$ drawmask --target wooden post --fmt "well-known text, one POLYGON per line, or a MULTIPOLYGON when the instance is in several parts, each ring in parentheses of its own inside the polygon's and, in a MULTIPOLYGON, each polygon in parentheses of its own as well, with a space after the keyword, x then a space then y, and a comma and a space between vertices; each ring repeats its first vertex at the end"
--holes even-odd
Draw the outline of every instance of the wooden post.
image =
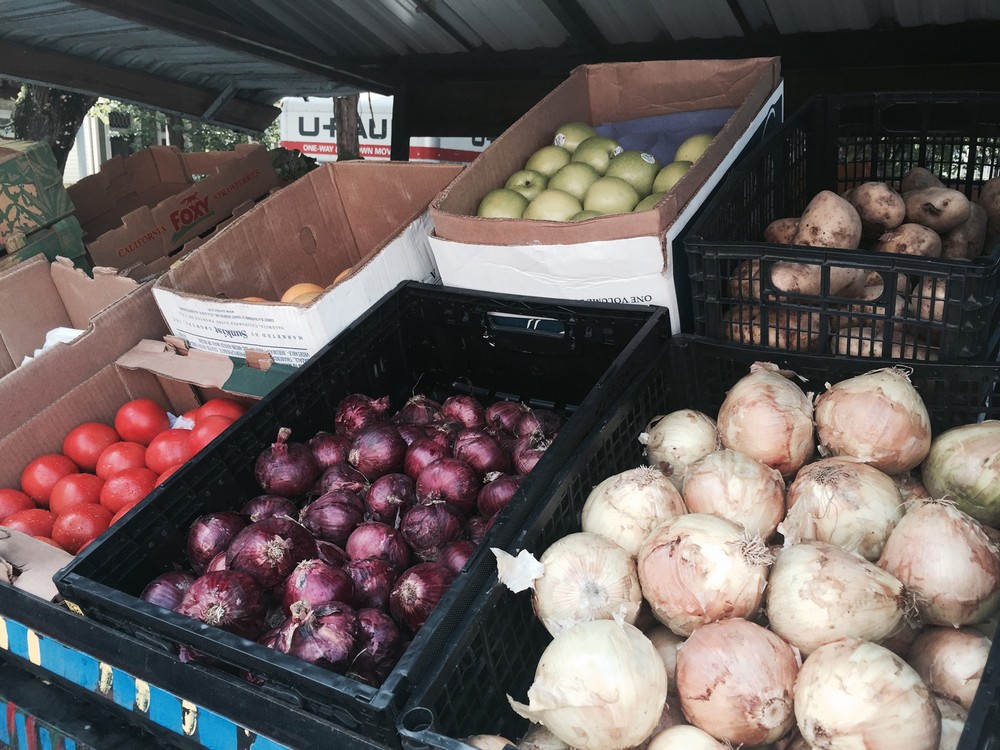
POLYGON ((361 159, 359 148, 358 121, 358 94, 346 96, 336 97, 334 107, 334 113, 337 135, 337 161, 344 161, 361 159))

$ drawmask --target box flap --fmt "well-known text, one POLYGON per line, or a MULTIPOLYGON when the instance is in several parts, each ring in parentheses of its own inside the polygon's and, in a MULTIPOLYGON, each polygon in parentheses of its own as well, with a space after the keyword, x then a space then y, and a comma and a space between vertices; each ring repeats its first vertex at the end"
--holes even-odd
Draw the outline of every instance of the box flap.
POLYGON ((54 546, 11 528, 0 526, 0 585, 9 585, 50 601, 58 595, 58 591, 53 581, 53 575, 73 559, 72 555, 54 546))
POLYGON ((31 356, 44 342, 46 333, 57 327, 72 327, 72 321, 52 277, 49 260, 42 255, 37 255, 12 267, 0 275, 0 348, 3 368, 0 374, 6 374, 21 364, 25 356, 31 356))
POLYGON ((95 268, 93 277, 88 276, 84 271, 74 266, 71 260, 59 257, 51 265, 51 274, 53 282, 61 297, 70 319, 71 327, 82 329, 86 328, 94 316, 138 287, 138 281, 118 275, 116 269, 101 267, 95 268))

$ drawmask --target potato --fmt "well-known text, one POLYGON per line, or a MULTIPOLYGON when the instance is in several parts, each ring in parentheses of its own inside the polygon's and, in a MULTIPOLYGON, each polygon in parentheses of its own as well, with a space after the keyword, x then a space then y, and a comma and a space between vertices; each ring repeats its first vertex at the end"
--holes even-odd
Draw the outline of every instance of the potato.
POLYGON ((897 320, 904 318, 907 312, 907 304, 906 297, 902 294, 895 294, 890 302, 883 298, 883 287, 866 287, 866 293, 862 298, 869 301, 869 304, 857 303, 842 305, 839 309, 843 310, 843 314, 836 314, 831 317, 831 329, 838 330, 853 327, 866 326, 881 330, 886 318, 897 320))
POLYGON ((941 258, 970 260, 983 255, 987 235, 988 217, 986 209, 978 203, 973 202, 970 206, 970 216, 964 223, 946 233, 941 236, 942 247, 941 258))
POLYGON ((815 351, 819 345, 820 316, 818 312, 780 309, 763 309, 756 305, 737 305, 728 309, 723 315, 722 339, 728 341, 795 351, 815 351))
POLYGON ((906 207, 902 196, 885 182, 870 181, 861 184, 852 190, 847 198, 860 216, 863 236, 874 237, 879 236, 903 223, 906 207))
POLYGON ((760 298, 760 261, 756 259, 749 259, 741 262, 737 267, 728 282, 728 289, 730 297, 740 300, 755 300, 760 298))
POLYGON ((980 189, 976 202, 986 210, 988 219, 984 253, 990 253, 998 240, 1000 240, 1000 177, 995 177, 985 182, 980 189))
POLYGON ((943 182, 931 171, 923 167, 913 167, 903 176, 899 193, 904 193, 930 187, 945 187, 943 182))
POLYGON ((947 188, 935 188, 931 187, 909 192, 903 195, 906 206, 906 221, 921 224, 935 230, 940 234, 950 231, 966 221, 970 213, 970 202, 966 196, 959 191, 947 188))
MULTIPOLYGON (((866 277, 864 287, 882 287, 891 282, 889 279, 883 277, 883 272, 871 270, 866 277)), ((896 284, 894 290, 896 294, 906 294, 909 290, 909 280, 907 275, 902 272, 895 273, 896 279, 896 284)), ((867 292, 863 290, 859 296, 868 299, 867 292)))
POLYGON ((801 215, 796 232, 791 244, 808 246, 849 249, 857 249, 860 243, 862 228, 860 216, 852 204, 832 191, 824 190, 816 194, 810 201, 801 215))
POLYGON ((920 284, 915 285, 909 296, 908 309, 910 316, 922 321, 940 323, 944 321, 945 313, 945 303, 947 299, 947 283, 946 279, 926 275, 920 284))
MULTIPOLYGON (((831 336, 831 351, 840 355, 881 358, 885 356, 885 345, 881 329, 867 326, 860 326, 840 330, 831 336)), ((918 360, 937 359, 936 353, 931 351, 929 345, 912 334, 895 333, 892 337, 892 342, 888 357, 894 359, 914 359, 918 360)))
POLYGON ((877 252, 891 253, 936 258, 942 256, 942 240, 939 234, 925 225, 914 223, 904 223, 898 227, 881 235, 873 248, 877 252))
MULTIPOLYGON (((799 295, 818 296, 822 295, 822 265, 789 261, 782 261, 774 264, 771 270, 771 281, 775 288, 793 297, 799 295)), ((829 271, 830 282, 828 292, 830 296, 847 297, 858 297, 864 287, 867 271, 861 268, 830 266, 829 271)))
POLYGON ((797 230, 799 219, 795 217, 778 218, 773 221, 764 229, 763 238, 765 242, 775 244, 791 244, 797 230))

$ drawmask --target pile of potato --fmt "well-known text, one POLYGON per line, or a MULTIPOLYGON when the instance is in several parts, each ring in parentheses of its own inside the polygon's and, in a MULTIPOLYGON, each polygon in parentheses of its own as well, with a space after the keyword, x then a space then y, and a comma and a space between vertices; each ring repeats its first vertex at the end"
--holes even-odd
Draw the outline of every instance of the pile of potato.
MULTIPOLYGON (((830 351, 843 355, 922 359, 936 359, 937 329, 927 324, 942 321, 947 291, 945 279, 929 275, 914 282, 902 273, 893 281, 859 266, 830 268, 828 289, 823 290, 821 265, 804 262, 778 262, 771 267, 771 285, 782 294, 776 299, 796 304, 780 309, 766 309, 751 302, 761 299, 760 261, 748 260, 741 263, 729 281, 730 296, 741 301, 724 314, 723 336, 728 340, 793 350, 815 351, 820 345, 820 312, 809 307, 824 298, 858 298, 858 303, 841 303, 831 321, 830 351), (897 321, 912 320, 914 325, 894 326, 890 352, 883 350, 882 316, 897 321), (895 292, 887 298, 886 283, 895 292)), ((898 191, 885 182, 867 181, 839 195, 829 190, 818 192, 800 216, 777 218, 764 229, 764 242, 821 248, 856 249, 964 261, 979 257, 1000 238, 1000 177, 986 181, 974 201, 961 192, 947 187, 929 170, 916 166, 903 177, 898 191)))

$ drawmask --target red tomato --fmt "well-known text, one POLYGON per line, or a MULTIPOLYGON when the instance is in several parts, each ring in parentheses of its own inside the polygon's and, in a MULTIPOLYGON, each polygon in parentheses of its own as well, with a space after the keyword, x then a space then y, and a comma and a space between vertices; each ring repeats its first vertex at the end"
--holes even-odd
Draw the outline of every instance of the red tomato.
POLYGON ((194 455, 232 424, 235 420, 227 416, 219 414, 209 414, 198 421, 189 433, 188 443, 190 454, 194 455))
POLYGON ((0 525, 6 517, 17 511, 31 509, 37 507, 34 501, 25 493, 13 488, 0 488, 0 525))
POLYGON ((130 510, 139 503, 134 501, 133 503, 129 503, 123 506, 115 513, 110 522, 110 525, 113 525, 119 520, 130 510))
POLYGON ((154 487, 158 475, 146 466, 127 469, 112 475, 106 480, 100 495, 100 503, 114 514, 126 504, 137 502, 147 495, 154 487))
POLYGON ((216 397, 208 400, 198 408, 195 420, 196 423, 211 415, 220 415, 229 417, 232 421, 236 420, 246 411, 248 407, 234 399, 226 397, 216 397))
POLYGON ((171 475, 179 469, 185 464, 179 463, 169 468, 160 474, 155 482, 154 486, 158 486, 162 483, 171 475))
POLYGON ((98 536, 109 527, 113 513, 102 505, 85 504, 67 511, 56 518, 52 528, 51 537, 57 544, 71 554, 75 554, 86 544, 98 536))
POLYGON ((176 464, 186 462, 192 455, 188 446, 188 441, 191 430, 173 428, 164 431, 157 435, 149 444, 146 451, 146 466, 158 474, 160 474, 176 464))
POLYGON ((196 422, 198 410, 201 407, 195 407, 185 412, 182 416, 183 419, 189 420, 189 424, 193 425, 196 422))
POLYGON ((80 470, 73 461, 63 454, 49 453, 37 457, 28 464, 23 471, 20 479, 21 489, 33 499, 37 505, 43 508, 47 508, 51 491, 57 481, 68 474, 76 473, 80 470))
POLYGON ((40 535, 35 535, 33 538, 39 541, 43 542, 63 551, 65 551, 59 544, 49 537, 40 535))
POLYGON ((85 422, 72 429, 65 437, 62 448, 63 453, 76 463, 81 469, 91 472, 95 470, 98 459, 102 452, 110 445, 120 440, 116 431, 108 425, 100 422, 85 422))
POLYGON ((110 446, 102 452, 97 462, 96 471, 97 476, 105 480, 113 474, 128 468, 145 467, 146 446, 130 441, 121 441, 110 446))
POLYGON ((56 518, 55 514, 47 510, 39 508, 16 511, 5 519, 4 526, 32 536, 51 536, 53 525, 56 518))
POLYGON ((135 399, 127 402, 120 407, 115 415, 114 426, 123 441, 133 441, 147 446, 157 434, 170 428, 169 416, 163 407, 151 399, 135 399))
POLYGON ((49 510, 55 514, 60 515, 76 505, 89 503, 94 504, 99 503, 101 490, 104 484, 104 480, 94 474, 86 473, 69 474, 62 478, 53 486, 49 502, 49 510))

